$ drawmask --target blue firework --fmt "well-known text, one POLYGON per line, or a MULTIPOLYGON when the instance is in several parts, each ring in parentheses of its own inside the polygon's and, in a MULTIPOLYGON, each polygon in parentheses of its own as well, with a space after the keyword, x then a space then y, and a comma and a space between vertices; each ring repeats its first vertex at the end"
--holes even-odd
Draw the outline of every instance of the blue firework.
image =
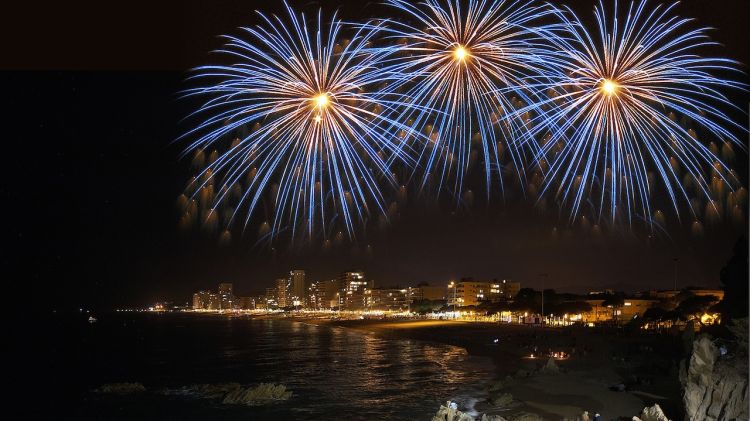
POLYGON ((395 183, 388 168, 401 157, 401 147, 387 131, 400 126, 386 117, 397 104, 382 87, 390 78, 377 68, 388 52, 367 48, 380 31, 378 24, 352 29, 346 38, 343 24, 334 17, 330 25, 323 25, 320 11, 311 29, 303 14, 298 15, 287 5, 287 19, 260 14, 263 24, 243 30, 248 39, 230 36, 220 53, 233 64, 199 67, 194 77, 207 83, 188 91, 187 95, 207 99, 194 115, 202 121, 186 135, 195 138, 186 152, 226 146, 195 180, 193 191, 216 183, 216 194, 210 198, 210 215, 226 204, 232 192, 240 192, 223 222, 230 227, 239 221, 244 226, 258 213, 268 237, 272 239, 282 232, 290 233, 292 238, 326 236, 334 229, 342 231, 351 238, 373 213, 384 213, 382 189, 395 183))
POLYGON ((630 221, 634 215, 650 220, 654 212, 651 198, 656 190, 664 192, 670 205, 679 218, 681 200, 689 203, 693 194, 702 196, 709 206, 715 206, 711 185, 722 184, 730 187, 735 181, 727 165, 709 145, 709 140, 742 146, 735 134, 746 130, 732 121, 726 113, 734 107, 725 95, 725 89, 744 89, 744 84, 719 76, 737 74, 737 63, 729 59, 701 56, 698 52, 715 44, 707 37, 705 28, 690 29, 689 20, 673 15, 676 4, 651 7, 644 1, 626 3, 624 15, 615 2, 612 15, 607 13, 601 1, 595 9, 597 28, 591 33, 569 9, 561 12, 569 22, 568 35, 555 40, 564 60, 557 63, 560 71, 559 81, 549 93, 549 100, 541 107, 548 109, 525 141, 539 145, 537 160, 547 172, 543 191, 552 191, 563 204, 570 207, 573 219, 580 211, 583 204, 590 204, 600 218, 607 213, 614 220, 623 217, 630 221))
POLYGON ((418 144, 416 161, 424 172, 422 187, 433 177, 439 187, 452 182, 452 192, 459 193, 463 187, 465 174, 475 159, 476 151, 484 167, 485 182, 488 196, 494 183, 501 179, 501 158, 507 151, 519 176, 523 176, 524 166, 523 152, 512 147, 511 141, 527 130, 525 118, 513 112, 519 107, 527 105, 533 109, 541 101, 537 94, 545 91, 549 81, 546 76, 558 58, 548 41, 562 26, 552 8, 518 1, 494 0, 427 0, 418 3, 405 0, 388 0, 387 3, 409 17, 412 23, 390 22, 385 32, 389 40, 400 43, 398 55, 392 57, 383 71, 399 75, 401 80, 392 86, 403 94, 404 107, 398 110, 395 120, 409 127, 418 144))

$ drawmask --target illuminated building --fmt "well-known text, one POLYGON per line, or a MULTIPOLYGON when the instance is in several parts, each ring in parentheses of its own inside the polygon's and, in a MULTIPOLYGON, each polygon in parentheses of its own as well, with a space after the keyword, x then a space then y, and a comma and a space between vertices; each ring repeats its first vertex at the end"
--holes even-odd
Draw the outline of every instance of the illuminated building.
POLYGON ((602 299, 598 299, 594 300, 585 300, 585 302, 589 304, 592 310, 588 312, 582 313, 582 321, 589 323, 596 323, 608 321, 612 320, 613 314, 612 308, 607 307, 602 305, 605 301, 602 299))
POLYGON ((625 299, 622 306, 618 309, 615 309, 615 313, 617 317, 618 321, 627 322, 636 317, 642 317, 646 310, 654 306, 658 302, 657 300, 639 299, 625 299))
POLYGON ((456 284, 456 289, 455 293, 456 301, 456 305, 460 307, 467 306, 474 306, 478 305, 483 301, 490 299, 491 284, 488 282, 477 282, 469 279, 463 279, 456 284))
POLYGON ((367 289, 364 294, 365 296, 365 305, 368 310, 382 310, 397 311, 408 310, 409 304, 408 289, 396 288, 376 288, 372 289, 367 289))
POLYGON ((519 292, 521 288, 520 282, 514 282, 506 280, 499 281, 493 280, 490 284, 490 292, 489 299, 493 302, 512 300, 519 292))
POLYGON ((334 308, 339 309, 343 308, 345 294, 343 290, 342 285, 338 279, 326 281, 323 288, 324 292, 323 298, 324 297, 323 305, 327 308, 334 308))
POLYGON ((364 293, 366 288, 372 288, 374 283, 366 280, 364 272, 360 271, 354 272, 343 272, 339 277, 340 288, 343 288, 343 305, 348 310, 357 310, 365 308, 365 297, 364 293))
POLYGON ((200 291, 193 294, 193 300, 192 309, 197 310, 208 309, 209 305, 209 297, 210 293, 207 291, 200 291))
POLYGON ((277 294, 278 290, 274 287, 275 288, 266 288, 266 293, 264 297, 265 305, 265 309, 273 309, 278 308, 278 299, 277 294))
POLYGON ((291 288, 290 279, 286 278, 280 278, 276 280, 276 297, 279 309, 293 305, 292 300, 292 295, 291 288))
POLYGON ((605 300, 601 299, 593 300, 585 300, 593 309, 589 312, 581 313, 581 321, 589 323, 605 322, 615 320, 619 323, 626 323, 637 317, 642 317, 645 311, 657 304, 659 300, 632 298, 625 298, 621 306, 604 305, 605 300))
POLYGON ((307 307, 311 309, 320 310, 328 309, 339 306, 337 299, 337 293, 339 293, 338 282, 335 280, 331 280, 327 281, 317 281, 309 283, 307 298, 307 307))
POLYGON ((251 310, 256 309, 256 305, 255 303, 256 301, 254 297, 238 297, 237 300, 237 306, 239 309, 246 310, 251 310))
POLYGON ((291 303, 286 305, 304 306, 306 299, 306 295, 305 270, 292 270, 289 274, 289 282, 291 290, 291 303))
POLYGON ((233 293, 233 283, 220 283, 218 286, 219 306, 219 309, 223 310, 234 309, 236 305, 236 299, 233 293))
POLYGON ((314 281, 309 284, 307 291, 307 296, 306 300, 308 309, 318 310, 322 309, 324 290, 324 283, 321 281, 314 281))
POLYGON ((268 305, 267 298, 264 294, 259 296, 253 297, 254 299, 254 309, 259 310, 265 310, 269 308, 268 305))
POLYGON ((206 307, 210 310, 220 310, 221 308, 221 300, 219 295, 218 294, 210 293, 208 297, 208 307, 206 307))
POLYGON ((420 285, 418 286, 409 288, 409 294, 411 301, 432 300, 445 300, 446 298, 447 291, 445 287, 439 286, 420 285))
POLYGON ((218 288, 218 290, 219 294, 226 295, 232 295, 233 293, 233 284, 231 283, 219 283, 218 288))

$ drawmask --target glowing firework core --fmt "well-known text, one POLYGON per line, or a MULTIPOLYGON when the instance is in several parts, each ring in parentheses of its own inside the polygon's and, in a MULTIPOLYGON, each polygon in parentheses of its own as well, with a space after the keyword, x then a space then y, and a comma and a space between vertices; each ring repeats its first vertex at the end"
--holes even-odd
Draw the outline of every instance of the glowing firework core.
POLYGON ((453 51, 454 58, 458 61, 461 62, 465 60, 465 59, 468 55, 468 53, 467 49, 460 45, 453 51))
POLYGON ((328 106, 329 102, 328 94, 324 93, 320 93, 320 94, 314 97, 313 100, 315 102, 316 106, 320 108, 324 108, 328 106))
POLYGON ((608 79, 604 79, 602 83, 601 84, 600 88, 603 93, 608 96, 611 96, 616 94, 619 87, 619 86, 615 81, 608 79))

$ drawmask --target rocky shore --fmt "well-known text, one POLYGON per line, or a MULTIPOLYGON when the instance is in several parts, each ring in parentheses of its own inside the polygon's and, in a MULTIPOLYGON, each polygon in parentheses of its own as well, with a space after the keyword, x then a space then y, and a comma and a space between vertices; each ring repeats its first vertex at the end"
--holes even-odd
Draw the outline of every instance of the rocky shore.
POLYGON ((749 420, 748 408, 750 401, 748 397, 748 319, 735 321, 731 326, 732 337, 728 340, 724 340, 703 334, 687 345, 689 358, 682 361, 680 372, 680 381, 684 388, 683 401, 685 408, 685 420, 690 421, 749 420))
MULTIPOLYGON (((454 403, 448 401, 445 405, 441 405, 439 409, 431 421, 543 421, 542 417, 536 414, 530 413, 521 413, 508 418, 497 415, 490 415, 484 414, 479 418, 475 418, 458 410, 454 403)), ((653 406, 644 408, 638 416, 633 416, 631 421, 670 421, 664 414, 657 403, 653 406)), ((596 415, 592 415, 585 411, 580 415, 572 419, 563 418, 563 421, 591 421, 595 419, 596 415)))

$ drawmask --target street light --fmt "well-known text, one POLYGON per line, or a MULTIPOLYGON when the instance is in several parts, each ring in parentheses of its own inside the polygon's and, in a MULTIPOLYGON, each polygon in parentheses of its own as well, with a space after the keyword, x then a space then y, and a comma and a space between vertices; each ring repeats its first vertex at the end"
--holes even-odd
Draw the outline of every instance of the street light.
POLYGON ((548 275, 547 273, 542 273, 538 275, 541 279, 541 290, 542 288, 541 295, 541 316, 542 316, 541 320, 542 328, 544 325, 545 318, 544 313, 544 279, 549 276, 548 275))
POLYGON ((449 288, 453 288, 453 307, 454 319, 456 316, 455 314, 456 310, 456 288, 457 286, 455 282, 454 281, 450 281, 449 288))

